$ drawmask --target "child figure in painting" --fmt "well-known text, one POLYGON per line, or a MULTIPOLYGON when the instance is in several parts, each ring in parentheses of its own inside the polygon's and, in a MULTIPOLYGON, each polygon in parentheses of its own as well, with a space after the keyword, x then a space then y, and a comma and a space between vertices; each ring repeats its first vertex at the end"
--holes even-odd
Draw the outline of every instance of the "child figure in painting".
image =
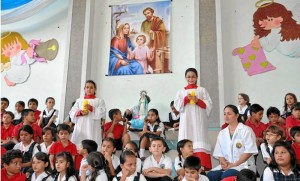
POLYGON ((101 145, 102 136, 100 126, 101 118, 105 118, 106 113, 106 109, 104 100, 100 99, 95 96, 96 92, 96 86, 95 82, 91 80, 87 80, 84 88, 85 94, 84 98, 77 99, 69 114, 72 121, 75 124, 71 139, 72 142, 77 145, 77 150, 79 150, 81 143, 81 141, 86 139, 93 140, 99 145, 101 145))
POLYGON ((185 77, 188 85, 182 89, 177 92, 176 98, 174 101, 174 106, 180 113, 180 123, 179 128, 178 141, 185 139, 190 139, 193 143, 193 151, 195 156, 199 157, 202 163, 206 170, 208 170, 212 168, 210 155, 211 147, 208 136, 208 118, 210 114, 212 107, 212 102, 210 97, 208 93, 205 88, 197 86, 197 82, 198 74, 196 68, 188 68, 185 73, 185 77))
POLYGON ((147 60, 149 61, 153 61, 154 59, 154 48, 149 49, 147 45, 145 44, 147 39, 146 40, 146 36, 141 34, 142 35, 138 35, 136 39, 136 42, 138 45, 133 51, 132 53, 129 53, 129 59, 136 59, 141 65, 145 74, 149 73, 148 68, 147 60))
MULTIPOLYGON (((254 30, 255 36, 252 42, 252 46, 258 48, 263 47, 263 49, 269 52, 275 49, 284 55, 291 57, 300 57, 300 24, 296 24, 298 20, 292 19, 296 17, 292 12, 286 9, 286 7, 279 3, 271 2, 272 3, 267 3, 259 5, 260 4, 255 4, 259 7, 253 16, 254 30)), ((297 6, 296 11, 299 11, 299 6, 297 6)))

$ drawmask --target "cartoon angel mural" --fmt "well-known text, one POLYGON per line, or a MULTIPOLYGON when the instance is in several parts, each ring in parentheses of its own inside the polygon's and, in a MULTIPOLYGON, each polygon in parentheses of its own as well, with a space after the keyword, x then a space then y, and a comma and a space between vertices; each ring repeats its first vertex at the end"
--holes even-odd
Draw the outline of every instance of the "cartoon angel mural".
POLYGON ((38 62, 47 62, 47 60, 52 60, 56 57, 58 50, 58 45, 57 40, 53 39, 43 43, 37 40, 33 40, 28 44, 25 40, 19 33, 15 32, 5 32, 1 34, 1 72, 5 72, 4 80, 8 86, 14 86, 18 84, 22 83, 26 81, 30 75, 30 65, 37 61, 38 62))
POLYGON ((300 57, 300 22, 298 22, 293 18, 297 17, 296 15, 300 10, 300 5, 294 7, 294 12, 288 10, 283 5, 278 3, 273 2, 269 4, 261 7, 257 9, 253 16, 254 30, 255 34, 254 38, 251 43, 253 47, 262 48, 268 52, 276 50, 284 55, 292 57, 300 57), (293 17, 293 12, 295 15, 293 17))
POLYGON ((265 55, 264 51, 270 52, 276 50, 282 54, 290 57, 295 58, 300 57, 300 4, 298 4, 294 7, 293 12, 286 9, 284 5, 277 3, 272 0, 271 1, 261 0, 256 3, 257 9, 253 15, 254 37, 250 44, 246 45, 247 46, 237 48, 233 50, 233 55, 238 55, 241 60, 244 69, 250 76, 253 75, 269 71, 276 69, 276 67, 272 65, 265 55))

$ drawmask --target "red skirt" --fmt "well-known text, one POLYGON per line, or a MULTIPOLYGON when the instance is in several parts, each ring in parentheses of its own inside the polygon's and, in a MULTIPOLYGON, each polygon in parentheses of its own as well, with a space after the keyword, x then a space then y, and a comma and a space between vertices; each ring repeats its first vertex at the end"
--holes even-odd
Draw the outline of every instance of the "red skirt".
POLYGON ((208 171, 212 169, 211 156, 211 155, 204 152, 194 152, 193 155, 197 157, 201 160, 201 166, 205 167, 205 171, 208 171))

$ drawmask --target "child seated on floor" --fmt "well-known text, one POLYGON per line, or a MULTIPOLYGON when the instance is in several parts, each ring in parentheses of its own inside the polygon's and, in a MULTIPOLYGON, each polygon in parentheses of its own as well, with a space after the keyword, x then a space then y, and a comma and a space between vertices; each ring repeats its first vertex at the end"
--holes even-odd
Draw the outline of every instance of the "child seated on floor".
POLYGON ((125 181, 135 181, 137 180, 142 181, 146 181, 145 177, 143 175, 136 171, 136 163, 137 159, 134 153, 135 152, 133 152, 129 150, 125 150, 120 156, 120 165, 122 170, 121 170, 113 180, 114 181, 120 181, 118 180, 125 181))
POLYGON ((166 130, 172 130, 172 129, 177 131, 179 128, 180 115, 178 111, 177 111, 174 106, 174 102, 173 100, 170 104, 170 105, 172 112, 169 113, 168 118, 169 122, 163 122, 164 125, 166 130))
MULTIPOLYGON (((156 138, 165 138, 164 131, 164 126, 159 117, 159 114, 157 110, 155 109, 151 109, 148 111, 148 115, 145 119, 144 122, 143 131, 141 132, 139 132, 140 140, 140 154, 141 160, 145 160, 145 149, 147 149, 150 145, 150 143, 151 139, 156 138)), ((168 151, 168 148, 163 139, 164 145, 166 148, 167 149, 163 151, 168 151)))
POLYGON ((182 181, 209 181, 209 180, 207 176, 199 174, 201 173, 201 161, 198 157, 194 156, 190 156, 185 159, 183 167, 185 171, 185 175, 182 181))
POLYGON ((165 143, 162 137, 153 137, 150 144, 149 150, 151 153, 151 155, 145 159, 142 171, 143 175, 145 176, 148 181, 171 181, 172 164, 172 160, 168 157, 163 154, 166 150, 165 143))
POLYGON ((21 141, 21 142, 16 144, 13 149, 16 149, 21 151, 23 159, 22 160, 22 172, 25 173, 26 173, 28 169, 30 169, 32 164, 31 162, 32 158, 36 153, 41 151, 41 149, 38 143, 33 140, 33 136, 34 132, 31 126, 29 125, 26 125, 22 126, 19 132, 19 135, 18 135, 21 141))
POLYGON ((51 127, 45 127, 44 129, 43 127, 42 134, 43 141, 40 145, 41 147, 41 151, 47 154, 48 154, 51 147, 55 142, 54 141, 56 137, 56 129, 55 129, 51 127))
POLYGON ((105 158, 108 163, 108 165, 109 171, 111 176, 116 176, 116 170, 120 163, 120 161, 118 157, 114 154, 116 150, 115 143, 114 139, 108 137, 103 140, 102 143, 101 151, 105 158))
POLYGON ((127 119, 122 117, 121 111, 118 109, 111 109, 109 112, 109 116, 111 120, 111 122, 106 123, 104 126, 104 138, 109 137, 115 140, 117 150, 122 150, 122 149, 126 143, 130 141, 130 137, 128 133, 127 128, 128 121, 127 119), (123 124, 120 124, 120 122, 123 122, 123 124))
POLYGON ((9 104, 9 100, 5 97, 2 97, 1 100, 1 122, 2 124, 2 119, 4 115, 4 112, 5 114, 7 107, 8 109, 9 104))
MULTIPOLYGON (((92 152, 96 152, 98 148, 98 146, 96 142, 92 140, 83 140, 82 139, 80 148, 78 152, 78 153, 83 156, 82 160, 81 160, 79 172, 79 177, 83 176, 82 175, 83 165, 84 165, 88 164, 87 160, 88 154, 92 152)), ((92 170, 87 169, 85 173, 85 177, 88 177, 90 175, 91 171, 92 170)))
POLYGON ((70 153, 73 160, 74 161, 77 154, 77 150, 76 145, 69 140, 70 130, 70 129, 69 125, 63 124, 59 124, 57 127, 57 129, 59 141, 55 142, 51 147, 49 151, 49 157, 51 168, 52 169, 54 169, 55 163, 55 156, 59 153, 64 152, 68 152, 70 153))
POLYGON ((23 156, 20 150, 10 150, 5 153, 7 154, 2 155, 2 161, 3 167, 1 170, 1 180, 6 181, 10 180, 21 181, 25 181, 26 179, 26 175, 21 172, 22 162, 22 156, 23 156))
POLYGON ((296 155, 297 162, 300 166, 300 126, 295 126, 291 128, 290 133, 291 136, 293 141, 292 145, 292 149, 293 148, 296 155))
POLYGON ((33 110, 34 112, 34 123, 37 124, 40 118, 41 111, 37 109, 38 107, 38 100, 34 98, 30 98, 32 99, 29 99, 28 104, 28 108, 33 110))
POLYGON ((13 125, 16 125, 20 123, 21 121, 22 123, 22 112, 25 108, 25 103, 22 101, 18 101, 17 103, 16 101, 15 108, 16 112, 15 110, 14 115, 13 125))
POLYGON ((3 122, 1 126, 1 146, 5 148, 7 150, 11 150, 14 146, 15 145, 13 141, 12 143, 12 135, 14 127, 14 124, 13 126, 12 122, 14 118, 14 114, 12 112, 8 111, 6 112, 5 112, 2 120, 3 122))
POLYGON ((193 155, 193 146, 192 141, 185 139, 184 140, 180 140, 177 144, 177 147, 178 155, 175 159, 174 165, 176 173, 177 173, 177 177, 174 178, 174 180, 178 180, 181 181, 183 178, 185 174, 185 171, 183 167, 185 159, 188 157, 193 155))
POLYGON ((24 125, 30 125, 34 131, 33 138, 34 141, 39 143, 42 136, 42 129, 36 124, 34 124, 34 111, 30 109, 24 109, 22 113, 22 122, 15 126, 13 130, 12 137, 13 142, 16 144, 19 142, 18 136, 20 128, 24 125))

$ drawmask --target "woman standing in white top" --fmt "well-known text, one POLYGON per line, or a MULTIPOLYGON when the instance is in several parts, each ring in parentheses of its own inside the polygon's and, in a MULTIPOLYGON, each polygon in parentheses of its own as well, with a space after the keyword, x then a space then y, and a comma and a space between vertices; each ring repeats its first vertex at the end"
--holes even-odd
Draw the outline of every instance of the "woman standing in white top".
POLYGON ((251 128, 243 124, 238 122, 239 115, 237 107, 233 105, 227 105, 224 109, 224 116, 225 122, 229 124, 226 128, 220 131, 217 140, 213 156, 219 160, 220 164, 207 174, 207 177, 212 181, 218 181, 231 176, 237 176, 240 170, 246 168, 251 170, 256 171, 256 167, 253 155, 258 153, 255 134, 251 128))

